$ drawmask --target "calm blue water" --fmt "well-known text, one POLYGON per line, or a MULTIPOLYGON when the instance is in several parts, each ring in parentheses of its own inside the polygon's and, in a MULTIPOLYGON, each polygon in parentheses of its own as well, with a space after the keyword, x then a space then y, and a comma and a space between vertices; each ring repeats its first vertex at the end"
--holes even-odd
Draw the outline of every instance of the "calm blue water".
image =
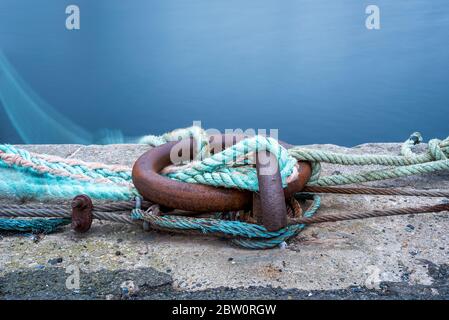
POLYGON ((158 134, 175 128, 190 126, 194 120, 201 120, 204 128, 280 128, 280 139, 296 144, 317 143, 332 143, 350 145, 371 141, 404 141, 412 131, 420 130, 426 138, 436 137, 443 138, 449 134, 449 2, 445 0, 372 1, 262 0, 176 0, 69 0, 0 0, 0 48, 21 84, 8 80, 5 70, 0 70, 4 83, 0 89, 0 142, 72 142, 77 139, 59 131, 75 129, 75 133, 98 135, 102 128, 115 129, 130 137, 151 133, 158 134), (65 30, 65 7, 70 4, 78 4, 81 12, 81 29, 76 31, 65 30), (370 4, 379 5, 381 12, 381 30, 366 30, 365 25, 365 7, 370 4), (56 119, 48 123, 33 114, 40 109, 56 119), (17 92, 13 91, 22 85, 27 89, 17 92), (33 105, 32 111, 27 111, 27 103, 33 105))

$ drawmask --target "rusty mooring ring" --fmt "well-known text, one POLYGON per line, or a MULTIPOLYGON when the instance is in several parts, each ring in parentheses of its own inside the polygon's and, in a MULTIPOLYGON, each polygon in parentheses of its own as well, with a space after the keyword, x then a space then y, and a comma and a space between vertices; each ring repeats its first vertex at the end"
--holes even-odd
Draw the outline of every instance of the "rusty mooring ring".
MULTIPOLYGON (((183 183, 172 180, 158 174, 163 168, 173 163, 173 156, 177 156, 181 160, 191 159, 194 155, 194 139, 185 139, 178 142, 166 143, 147 152, 136 161, 133 170, 133 181, 136 187, 146 199, 157 203, 165 207, 197 212, 226 211, 232 211, 249 208, 253 201, 253 211, 259 222, 263 224, 269 231, 277 230, 287 225, 287 218, 285 198, 290 196, 299 191, 304 187, 311 175, 311 168, 308 162, 298 162, 299 175, 283 191, 279 171, 269 174, 260 175, 260 153, 257 154, 256 161, 260 191, 252 197, 250 192, 239 190, 183 183)), ((212 150, 221 150, 245 138, 245 135, 213 135, 208 138, 212 150)), ((278 170, 278 162, 274 159, 269 163, 275 164, 278 170)), ((280 142, 284 146, 288 148, 290 145, 280 142)))
MULTIPOLYGON (((186 183, 173 180, 159 174, 160 171, 173 163, 170 156, 171 152, 176 152, 182 159, 183 151, 188 150, 189 157, 194 155, 194 142, 191 137, 190 139, 184 139, 178 142, 170 142, 152 149, 144 153, 135 163, 133 167, 132 174, 133 183, 142 196, 148 200, 166 207, 198 212, 211 212, 216 211, 220 212, 241 210, 250 208, 252 203, 252 193, 249 191, 195 184, 186 183)), ((307 162, 298 162, 299 168, 299 176, 284 189, 284 194, 286 198, 303 189, 310 177, 311 173, 311 165, 307 162)), ((212 135, 208 138, 212 149, 219 149, 227 147, 245 138, 243 135, 212 135)), ((281 142, 282 145, 289 147, 290 145, 281 142)))

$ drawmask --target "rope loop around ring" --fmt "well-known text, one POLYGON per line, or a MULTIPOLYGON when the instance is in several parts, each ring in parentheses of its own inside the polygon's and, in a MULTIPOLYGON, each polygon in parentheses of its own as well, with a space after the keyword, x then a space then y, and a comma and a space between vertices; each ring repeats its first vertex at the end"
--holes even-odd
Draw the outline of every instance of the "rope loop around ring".
POLYGON ((440 145, 441 144, 441 140, 437 139, 431 139, 428 143, 430 153, 434 159, 435 160, 447 160, 448 158, 447 156, 442 149, 440 145))

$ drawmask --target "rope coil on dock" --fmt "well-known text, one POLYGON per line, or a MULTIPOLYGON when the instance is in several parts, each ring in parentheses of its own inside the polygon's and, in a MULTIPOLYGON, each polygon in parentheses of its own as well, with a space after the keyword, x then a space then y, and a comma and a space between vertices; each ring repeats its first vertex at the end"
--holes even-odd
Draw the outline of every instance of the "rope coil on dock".
MULTIPOLYGON (((94 203, 92 214, 94 219, 133 224, 140 221, 155 229, 177 232, 212 235, 231 239, 232 243, 247 248, 261 249, 275 247, 299 233, 307 224, 413 213, 449 211, 448 204, 429 206, 324 216, 315 215, 320 205, 320 198, 314 195, 311 207, 299 216, 290 217, 285 227, 272 232, 254 221, 226 220, 214 218, 222 215, 212 211, 209 218, 161 213, 154 215, 155 207, 151 202, 130 200, 139 195, 132 182, 131 168, 72 160, 32 153, 7 145, 0 145, 0 194, 37 199, 68 199, 80 194, 85 194, 93 199, 110 201, 106 203, 94 203)), ((269 150, 277 159, 283 187, 292 179, 297 161, 309 161, 312 165, 312 174, 309 182, 302 191, 302 196, 313 193, 369 194, 438 197, 448 197, 448 191, 413 191, 379 188, 344 188, 335 186, 394 178, 426 173, 449 170, 449 137, 443 140, 431 139, 427 152, 416 155, 411 148, 423 140, 421 135, 415 132, 403 144, 400 156, 382 155, 351 155, 296 147, 286 148, 273 139, 259 136, 244 139, 218 153, 212 154, 209 149, 209 141, 203 130, 192 128, 178 130, 160 137, 147 136, 144 141, 151 145, 160 145, 177 139, 179 135, 195 139, 197 157, 186 164, 165 169, 166 176, 173 180, 216 187, 235 188, 258 192, 259 186, 253 155, 262 150, 269 150), (322 162, 343 165, 381 165, 389 168, 352 174, 343 174, 320 177, 320 166, 322 162)), ((51 232, 63 225, 70 223, 73 211, 69 204, 61 205, 4 205, 0 207, 0 230, 51 232)), ((301 210, 288 204, 289 212, 301 210)))

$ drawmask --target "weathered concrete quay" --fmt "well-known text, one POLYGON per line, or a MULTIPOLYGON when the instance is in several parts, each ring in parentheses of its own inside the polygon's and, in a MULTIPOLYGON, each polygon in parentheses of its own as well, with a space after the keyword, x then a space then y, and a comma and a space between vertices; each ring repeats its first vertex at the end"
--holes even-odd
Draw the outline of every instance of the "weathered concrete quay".
MULTIPOLYGON (((449 299, 449 213, 442 213, 379 218, 312 225, 306 229, 284 249, 256 251, 232 247, 225 241, 210 237, 197 237, 157 232, 146 232, 134 226, 95 221, 90 231, 84 235, 75 234, 68 225, 59 232, 41 237, 29 234, 0 233, 0 299, 34 298, 55 299, 94 299, 153 298, 157 299, 184 298, 244 298, 318 299, 322 298, 391 299, 417 298, 436 299, 449 299), (80 270, 79 289, 67 288, 66 283, 75 268, 80 270)), ((30 145, 21 147, 31 151, 90 161, 131 165, 148 147, 141 145, 82 146, 77 145, 30 145)), ((320 214, 339 213, 440 203, 449 200, 441 198, 390 196, 323 195, 320 214)), ((369 185, 417 189, 449 190, 449 172, 373 183, 369 185)), ((388 154, 399 154, 401 144, 365 144, 351 149, 331 145, 315 145, 311 147, 342 152, 388 154)), ((329 165, 323 167, 323 174, 358 170, 354 167, 338 167, 329 165)), ((12 202, 9 198, 0 202, 12 202)))

